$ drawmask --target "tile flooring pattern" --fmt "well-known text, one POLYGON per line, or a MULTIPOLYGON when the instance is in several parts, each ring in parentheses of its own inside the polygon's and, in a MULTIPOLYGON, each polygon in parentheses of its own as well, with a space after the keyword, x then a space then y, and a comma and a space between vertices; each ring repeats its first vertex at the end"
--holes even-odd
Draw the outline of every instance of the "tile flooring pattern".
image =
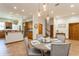
MULTIPOLYGON (((6 45, 5 42, 5 40, 1 40, 0 38, 0 56, 26 56, 27 55, 26 52, 25 46, 23 40, 22 42, 18 42, 6 45)), ((79 41, 74 40, 70 40, 71 42, 70 54, 68 55, 73 56, 79 56, 79 41)))

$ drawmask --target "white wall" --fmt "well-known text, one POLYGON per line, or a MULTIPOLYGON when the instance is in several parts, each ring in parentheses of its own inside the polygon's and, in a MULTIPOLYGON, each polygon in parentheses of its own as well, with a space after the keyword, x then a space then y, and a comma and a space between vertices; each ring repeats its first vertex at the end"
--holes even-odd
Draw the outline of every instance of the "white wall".
POLYGON ((79 21, 79 16, 70 16, 72 17, 60 18, 55 18, 54 21, 54 38, 57 31, 58 29, 58 32, 62 33, 60 32, 62 32, 66 34, 66 38, 69 38, 69 33, 68 35, 69 31, 69 23, 78 23, 79 21), (62 23, 64 26, 61 26, 62 23))

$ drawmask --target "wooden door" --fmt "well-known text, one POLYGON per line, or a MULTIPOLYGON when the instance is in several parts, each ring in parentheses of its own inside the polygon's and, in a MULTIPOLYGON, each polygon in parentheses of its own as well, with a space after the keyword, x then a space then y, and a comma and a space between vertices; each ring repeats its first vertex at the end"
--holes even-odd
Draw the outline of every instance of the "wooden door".
POLYGON ((43 25, 42 24, 38 24, 38 34, 42 34, 43 32, 43 25))
POLYGON ((69 24, 69 39, 74 40, 79 40, 79 23, 72 23, 74 24, 69 24))
POLYGON ((32 25, 32 21, 28 22, 25 22, 24 31, 24 37, 28 37, 28 39, 33 39, 33 34, 32 29, 33 31, 32 25))
POLYGON ((53 25, 50 25, 50 37, 53 38, 53 25))

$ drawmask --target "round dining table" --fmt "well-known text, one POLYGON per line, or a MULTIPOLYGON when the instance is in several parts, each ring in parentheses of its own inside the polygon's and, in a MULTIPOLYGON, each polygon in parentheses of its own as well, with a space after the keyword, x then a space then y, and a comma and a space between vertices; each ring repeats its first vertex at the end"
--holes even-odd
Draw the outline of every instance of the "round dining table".
MULTIPOLYGON (((41 41, 34 39, 36 40, 32 40, 31 43, 31 45, 35 48, 40 50, 42 55, 46 55, 44 54, 48 51, 51 51, 51 44, 54 43, 55 40, 55 43, 62 43, 57 39, 53 39, 49 41, 45 42, 41 42, 41 41)), ((68 42, 68 40, 65 41, 68 42)))
POLYGON ((38 40, 32 40, 31 43, 31 45, 35 48, 40 50, 42 55, 45 55, 45 51, 46 52, 51 50, 51 42, 41 42, 38 40))

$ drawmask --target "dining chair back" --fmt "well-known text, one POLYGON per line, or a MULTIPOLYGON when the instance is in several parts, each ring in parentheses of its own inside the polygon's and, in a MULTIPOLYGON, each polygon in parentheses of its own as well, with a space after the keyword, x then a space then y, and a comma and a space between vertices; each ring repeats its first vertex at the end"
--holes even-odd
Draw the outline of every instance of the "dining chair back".
POLYGON ((25 38, 25 42, 27 53, 28 56, 41 56, 41 54, 40 50, 35 49, 34 47, 30 47, 29 49, 30 40, 29 42, 28 38, 25 38))
POLYGON ((56 33, 56 38, 62 42, 65 42, 66 39, 65 34, 66 33, 56 33))
POLYGON ((68 56, 69 55, 70 45, 72 44, 68 43, 58 43, 60 44, 56 43, 52 43, 54 44, 51 44, 51 56, 68 56))

